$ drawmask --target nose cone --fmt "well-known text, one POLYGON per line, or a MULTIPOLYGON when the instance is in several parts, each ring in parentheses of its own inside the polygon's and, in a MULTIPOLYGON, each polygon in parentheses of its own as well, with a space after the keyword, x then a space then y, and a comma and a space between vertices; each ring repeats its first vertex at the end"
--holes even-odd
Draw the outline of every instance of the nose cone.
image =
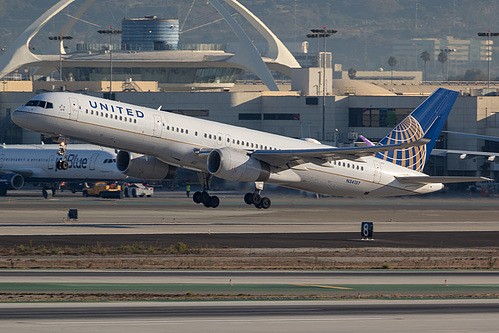
POLYGON ((21 127, 26 128, 29 123, 30 113, 23 107, 17 109, 11 114, 11 118, 13 122, 17 125, 21 127))

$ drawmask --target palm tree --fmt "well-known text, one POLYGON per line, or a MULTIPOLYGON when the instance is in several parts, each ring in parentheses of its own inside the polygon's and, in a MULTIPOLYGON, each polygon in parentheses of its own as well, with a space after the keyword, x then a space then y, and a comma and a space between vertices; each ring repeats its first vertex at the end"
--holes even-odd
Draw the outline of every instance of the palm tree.
POLYGON ((448 59, 447 53, 442 50, 439 54, 437 59, 442 65, 442 81, 446 80, 445 79, 444 72, 444 65, 445 63, 448 59))
POLYGON ((426 69, 426 65, 428 61, 432 61, 431 60, 430 54, 426 51, 423 51, 420 56, 420 57, 424 62, 424 81, 428 80, 427 79, 427 77, 426 73, 427 73, 426 69))
POLYGON ((350 79, 354 79, 356 75, 356 71, 357 72, 354 68, 350 68, 348 71, 348 75, 350 79))
POLYGON ((393 67, 395 67, 397 63, 397 61, 395 57, 391 56, 390 57, 388 60, 388 64, 391 68, 391 84, 393 84, 393 67))

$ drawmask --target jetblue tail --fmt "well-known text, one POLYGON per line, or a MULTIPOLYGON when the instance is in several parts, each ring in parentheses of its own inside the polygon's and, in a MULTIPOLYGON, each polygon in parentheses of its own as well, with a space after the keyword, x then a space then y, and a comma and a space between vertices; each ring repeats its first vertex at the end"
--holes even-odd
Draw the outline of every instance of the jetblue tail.
POLYGON ((420 105, 399 124, 384 138, 378 143, 381 145, 396 144, 416 141, 425 138, 431 140, 426 145, 410 147, 403 149, 376 153, 376 157, 395 164, 400 165, 418 171, 422 171, 427 160, 445 123, 450 112, 458 95, 458 92, 441 88, 439 88, 420 105))

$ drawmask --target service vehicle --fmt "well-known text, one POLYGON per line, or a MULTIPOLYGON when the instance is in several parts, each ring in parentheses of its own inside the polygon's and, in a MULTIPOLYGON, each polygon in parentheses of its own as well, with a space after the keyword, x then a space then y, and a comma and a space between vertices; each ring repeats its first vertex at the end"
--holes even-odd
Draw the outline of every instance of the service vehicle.
POLYGON ((130 196, 135 197, 139 196, 140 197, 145 197, 143 196, 151 197, 154 193, 154 188, 150 186, 147 186, 141 183, 131 183, 133 184, 128 184, 124 186, 124 193, 125 197, 129 197, 130 196))

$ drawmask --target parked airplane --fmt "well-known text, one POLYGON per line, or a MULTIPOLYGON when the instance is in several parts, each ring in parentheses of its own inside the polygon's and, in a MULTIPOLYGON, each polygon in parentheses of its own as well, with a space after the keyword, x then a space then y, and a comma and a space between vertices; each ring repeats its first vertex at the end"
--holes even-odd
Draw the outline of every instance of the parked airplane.
POLYGON ((22 188, 25 182, 43 184, 43 196, 54 194, 59 182, 80 182, 123 179, 127 177, 116 168, 116 152, 112 149, 99 147, 91 145, 76 144, 66 151, 66 157, 59 155, 59 145, 52 144, 48 145, 6 145, 0 146, 0 196, 5 196, 8 190, 16 190, 22 188), (67 165, 67 169, 63 171, 59 166, 63 158, 67 165))
POLYGON ((214 176, 228 180, 255 183, 255 191, 244 196, 245 203, 261 208, 268 208, 271 204, 270 198, 260 196, 264 183, 272 184, 324 194, 346 196, 392 196, 422 194, 441 190, 445 182, 462 182, 486 180, 478 177, 431 177, 421 172, 457 97, 457 92, 439 88, 375 146, 340 148, 324 145, 313 139, 302 140, 152 109, 91 96, 64 92, 45 93, 37 96, 13 112, 12 118, 15 123, 24 128, 55 137, 67 137, 86 142, 121 149, 117 156, 118 169, 127 172, 133 171, 142 172, 142 178, 153 179, 174 177, 177 166, 198 171, 204 190, 194 194, 193 199, 196 203, 203 203, 205 207, 218 207, 219 197, 209 195, 210 180, 214 176), (145 154, 138 158, 134 153, 145 154))

